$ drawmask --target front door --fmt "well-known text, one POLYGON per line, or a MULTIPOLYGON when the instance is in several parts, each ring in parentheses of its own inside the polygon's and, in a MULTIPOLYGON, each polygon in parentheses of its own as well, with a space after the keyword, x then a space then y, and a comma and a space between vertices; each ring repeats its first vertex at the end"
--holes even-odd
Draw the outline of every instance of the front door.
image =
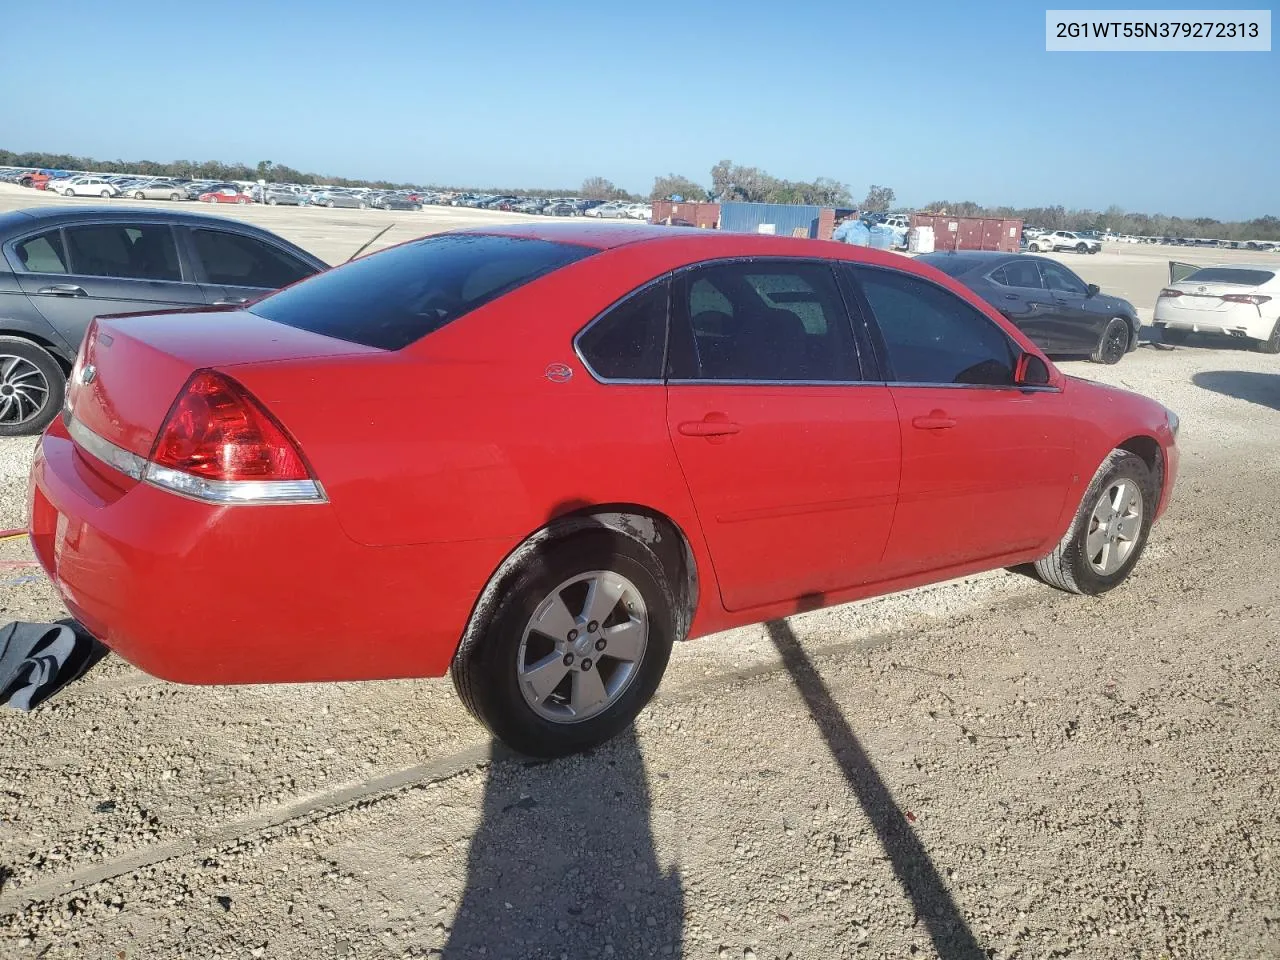
POLYGON ((949 291, 925 279, 887 268, 852 267, 874 322, 899 419, 902 448, 902 475, 898 506, 883 564, 886 577, 931 571, 1048 545, 1054 536, 1073 474, 1073 423, 1057 388, 1012 386, 1018 348, 998 325, 949 291))
POLYGON ((1053 298, 1055 352, 1063 354, 1091 354, 1097 347, 1104 331, 1112 316, 1108 311, 1098 309, 1098 303, 1089 296, 1087 285, 1073 271, 1061 264, 1047 259, 1038 261, 1045 285, 1053 298))
POLYGON ((863 382, 849 318, 829 263, 803 260, 752 260, 709 264, 678 275, 673 287, 668 375, 668 428, 709 546, 725 608, 736 611, 776 602, 820 597, 831 591, 874 580, 889 533, 898 486, 900 445, 894 405, 884 384, 863 382))
POLYGON ((20 286, 37 310, 74 348, 78 346, 91 319, 96 316, 202 305, 205 297, 198 284, 184 282, 172 229, 168 224, 137 222, 103 222, 71 225, 22 239, 12 244, 13 258, 21 266, 16 272, 20 286))

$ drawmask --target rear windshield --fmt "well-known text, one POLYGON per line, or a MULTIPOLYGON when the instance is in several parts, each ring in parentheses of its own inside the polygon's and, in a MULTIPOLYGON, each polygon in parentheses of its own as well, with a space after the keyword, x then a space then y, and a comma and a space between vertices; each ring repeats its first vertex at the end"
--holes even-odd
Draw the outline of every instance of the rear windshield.
POLYGON ((537 278, 592 254, 593 248, 534 239, 489 235, 449 234, 408 243, 365 258, 361 258, 258 301, 250 309, 254 314, 283 324, 338 339, 388 350, 399 350, 477 308, 537 278))
POLYGON ((1207 267, 1198 270, 1184 278, 1184 282, 1203 283, 1221 283, 1250 286, 1255 286, 1263 284, 1269 281, 1275 276, 1274 272, 1251 269, 1224 267, 1207 267))
POLYGON ((957 277, 967 273, 988 261, 977 258, 953 254, 943 253, 941 254, 927 254, 917 258, 917 262, 924 263, 952 277, 957 277))

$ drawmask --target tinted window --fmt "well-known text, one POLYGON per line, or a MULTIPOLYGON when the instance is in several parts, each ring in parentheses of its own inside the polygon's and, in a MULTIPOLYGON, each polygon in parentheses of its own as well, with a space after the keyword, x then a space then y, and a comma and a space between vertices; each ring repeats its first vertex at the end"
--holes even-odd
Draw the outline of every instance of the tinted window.
POLYGON ((707 266, 684 275, 675 286, 670 374, 674 379, 793 381, 847 381, 859 379, 857 359, 848 318, 830 266, 809 262, 758 262, 707 266))
POLYGON ((578 341, 579 349, 592 370, 601 378, 651 380, 661 379, 666 336, 669 284, 664 281, 652 285, 615 306, 587 329, 578 341))
POLYGON ((181 279, 175 242, 172 231, 168 226, 157 224, 97 224, 69 227, 64 230, 71 271, 77 275, 117 278, 177 281, 181 279))
POLYGON ((208 282, 223 285, 275 289, 286 286, 317 272, 306 263, 265 242, 252 237, 215 230, 191 229, 197 254, 203 264, 208 282))
POLYGON ((921 383, 1012 384, 1015 360, 1010 340, 994 322, 954 295, 934 284, 896 271, 854 268, 884 340, 893 381, 921 383))
POLYGON ((1253 286, 1264 284, 1274 278, 1275 274, 1269 271, 1226 267, 1206 267, 1198 270, 1184 278, 1186 282, 1207 283, 1222 283, 1253 286))
POLYGON ((999 269, 991 274, 991 279, 1000 284, 1011 287, 1041 289, 1043 285, 1037 262, 1033 260, 1016 260, 1008 262, 999 269))
POLYGON ((957 277, 967 273, 981 266, 984 261, 982 259, 949 253, 927 254, 917 258, 918 262, 925 263, 952 277, 957 277))
POLYGON ((1045 260, 1039 264, 1047 288, 1054 291, 1083 295, 1087 294, 1087 286, 1068 269, 1054 262, 1045 260))
POLYGON ((454 234, 427 238, 361 258, 257 302, 251 311, 268 319, 335 338, 391 350, 400 349, 515 288, 596 252, 592 248, 535 239, 475 234, 454 234))
POLYGON ((34 273, 44 273, 63 274, 68 272, 66 266, 67 262, 60 231, 55 230, 25 240, 16 244, 14 250, 24 270, 34 273))

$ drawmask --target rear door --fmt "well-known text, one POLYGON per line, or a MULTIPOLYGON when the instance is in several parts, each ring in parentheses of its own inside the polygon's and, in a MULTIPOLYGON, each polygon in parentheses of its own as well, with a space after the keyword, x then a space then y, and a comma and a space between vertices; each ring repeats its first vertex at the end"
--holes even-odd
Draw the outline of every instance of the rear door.
POLYGON ((10 243, 5 251, 21 287, 35 307, 73 347, 79 345, 89 321, 96 315, 201 306, 206 301, 199 285, 185 278, 173 230, 169 224, 139 220, 114 220, 73 224, 22 237, 10 243))
POLYGON ((1060 532, 1056 528, 1072 478, 1074 425, 1058 388, 1013 386, 1013 373, 1019 350, 998 325, 955 294, 921 277, 886 268, 859 266, 850 268, 898 414, 902 448, 902 477, 897 509, 883 564, 885 578, 929 572, 1045 546, 1060 532))
POLYGON ((894 405, 884 384, 864 380, 851 324, 831 264, 810 260, 740 260, 703 265, 677 274, 673 286, 668 364, 667 411, 669 432, 707 539, 725 607, 734 610, 809 597, 874 580, 891 525, 899 475, 900 443, 894 405))
POLYGON ((203 227, 184 228, 190 255, 196 274, 205 284, 209 303, 217 305, 238 305, 253 301, 273 291, 315 274, 318 270, 285 248, 258 237, 223 229, 203 227))

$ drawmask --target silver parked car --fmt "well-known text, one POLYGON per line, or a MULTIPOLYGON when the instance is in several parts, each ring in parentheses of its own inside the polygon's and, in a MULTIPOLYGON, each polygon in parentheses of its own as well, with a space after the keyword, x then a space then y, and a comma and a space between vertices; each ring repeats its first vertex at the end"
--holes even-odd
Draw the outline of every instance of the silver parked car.
POLYGON ((176 201, 187 199, 187 193, 183 187, 172 182, 155 180, 157 181, 145 181, 126 185, 121 188, 124 196, 137 200, 148 199, 160 199, 176 201))
POLYGON ((297 192, 283 189, 272 189, 268 188, 265 192, 261 201, 269 205, 302 205, 303 201, 303 197, 297 192))
POLYGON ((312 200, 315 205, 331 208, 352 208, 367 209, 369 205, 368 201, 362 196, 334 191, 317 194, 312 200))

